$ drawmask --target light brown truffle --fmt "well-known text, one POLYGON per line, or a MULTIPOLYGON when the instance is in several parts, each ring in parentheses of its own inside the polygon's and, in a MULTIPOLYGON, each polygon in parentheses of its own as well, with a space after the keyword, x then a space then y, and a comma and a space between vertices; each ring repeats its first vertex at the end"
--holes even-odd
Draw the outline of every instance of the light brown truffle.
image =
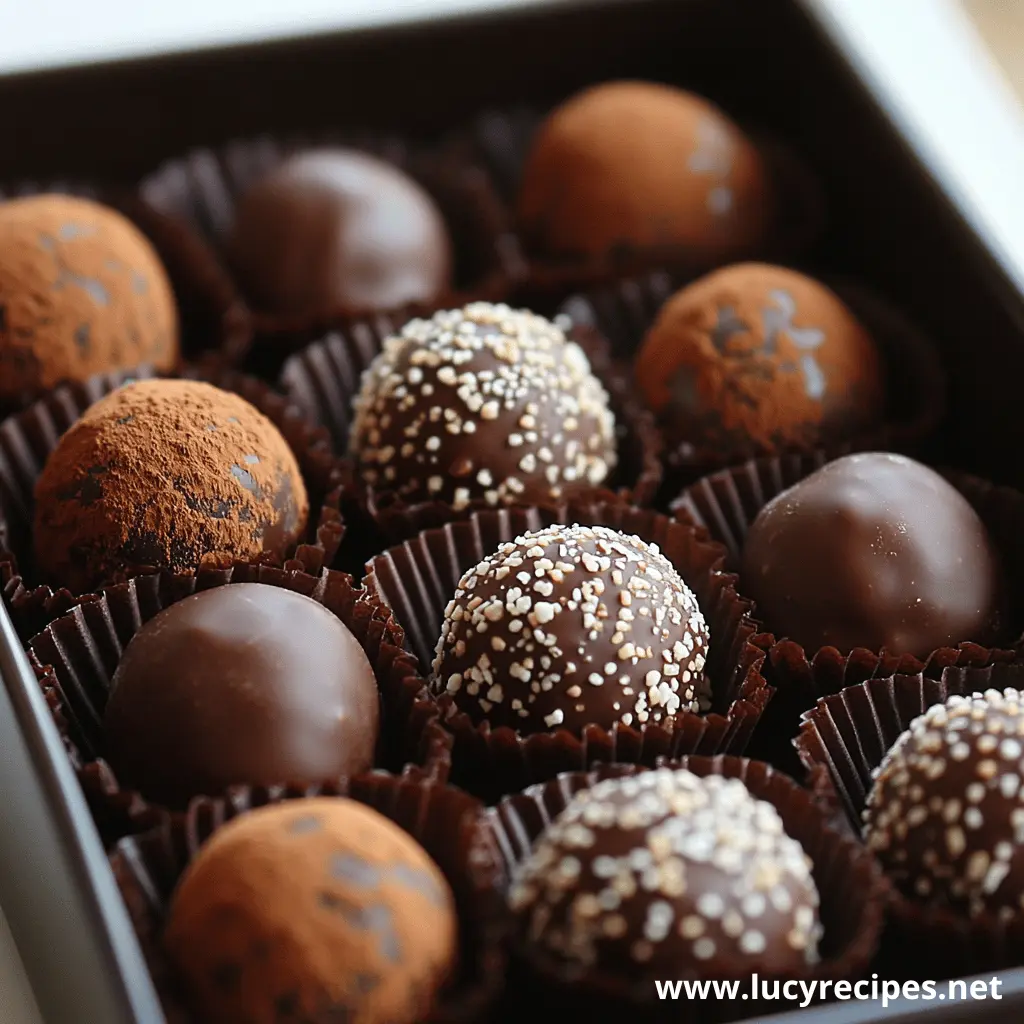
POLYGON ((719 263, 753 253, 765 240, 773 210, 768 176, 757 149, 722 112, 704 99, 670 86, 627 81, 597 85, 573 97, 553 112, 538 131, 525 166, 519 199, 519 218, 530 245, 550 255, 598 257, 622 251, 683 247, 699 262, 719 263))
POLYGON ((68 196, 47 194, 0 203, 0 400, 14 401, 67 381, 82 381, 95 374, 146 365, 169 372, 178 362, 178 325, 175 299, 165 271, 149 241, 124 216, 98 203, 68 196))
POLYGON ((389 338, 363 377, 350 443, 364 481, 378 491, 393 492, 408 502, 443 501, 460 510, 473 502, 501 505, 557 500, 604 483, 616 463, 615 424, 606 393, 579 345, 567 338, 561 326, 533 313, 479 301, 459 310, 438 311, 430 320, 414 319, 397 336, 389 338))
POLYGON ((352 800, 320 798, 290 802, 253 811, 225 826, 203 847, 175 891, 164 946, 179 970, 199 1019, 210 1024, 277 1024, 284 1021, 344 1021, 348 1024, 409 1024, 428 1019, 439 988, 455 969, 458 927, 452 894, 440 870, 412 838, 377 812, 352 800))
POLYGON ((185 380, 143 380, 121 387, 90 407, 59 441, 36 484, 34 542, 37 569, 49 580, 80 593, 123 580, 143 568, 191 570, 208 554, 222 554, 246 560, 267 552, 281 557, 304 531, 310 506, 297 460, 277 428, 245 399, 205 383, 185 380))
POLYGON ((826 286, 793 270, 765 264, 747 263, 720 269, 681 290, 666 303, 646 337, 634 364, 637 384, 672 444, 715 455, 721 462, 794 448, 805 449, 841 440, 878 422, 884 413, 884 369, 879 350, 870 335, 844 303, 826 286))

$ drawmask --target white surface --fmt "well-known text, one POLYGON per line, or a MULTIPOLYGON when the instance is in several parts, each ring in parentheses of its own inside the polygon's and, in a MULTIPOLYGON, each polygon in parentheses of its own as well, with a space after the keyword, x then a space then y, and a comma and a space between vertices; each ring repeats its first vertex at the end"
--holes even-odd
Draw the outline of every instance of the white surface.
POLYGON ((992 59, 979 34, 960 6, 950 0, 806 0, 807 4, 826 13, 859 52, 859 71, 870 84, 885 85, 884 93, 890 100, 888 112, 935 172, 942 186, 957 202, 975 229, 993 241, 994 253, 1020 291, 1024 291, 1024 109, 992 59))
POLYGON ((566 5, 573 0, 324 0, 75 0, 0 0, 0 73, 244 43, 378 25, 383 23, 418 21, 503 8, 566 5))
MULTIPOLYGON (((5 918, 0 910, 0 1020, 5 1024, 43 1024, 41 1016, 37 1008, 5 918)), ((55 979, 54 983, 59 985, 59 980, 55 979)))

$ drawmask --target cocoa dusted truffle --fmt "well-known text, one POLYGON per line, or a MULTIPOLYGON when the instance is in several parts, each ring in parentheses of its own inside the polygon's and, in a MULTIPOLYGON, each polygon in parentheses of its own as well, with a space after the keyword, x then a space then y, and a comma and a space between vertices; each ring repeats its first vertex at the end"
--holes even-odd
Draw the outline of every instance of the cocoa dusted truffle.
POLYGON ((222 554, 246 560, 267 552, 281 557, 300 537, 308 519, 308 499, 297 461, 277 428, 245 399, 205 383, 185 380, 144 380, 125 385, 92 405, 61 439, 48 459, 35 488, 34 546, 37 567, 49 580, 80 593, 123 580, 144 568, 194 570, 206 554, 222 554))
POLYGON ((650 999, 654 979, 685 976, 720 978, 764 974, 799 974, 818 961, 819 899, 809 860, 798 842, 786 835, 781 818, 772 804, 754 798, 741 781, 665 768, 601 782, 577 794, 542 835, 514 877, 508 901, 519 922, 519 934, 535 960, 545 962, 568 979, 616 978, 650 999))
POLYGON ((890 876, 911 897, 973 918, 987 912, 1012 917, 1024 913, 1024 789, 1021 775, 1024 762, 1024 701, 1017 689, 951 697, 945 704, 936 705, 912 721, 878 767, 864 814, 866 842, 890 876))
POLYGON ((675 247, 685 247, 700 263, 720 263, 749 254, 764 244, 770 225, 773 203, 767 171, 756 148, 720 110, 700 97, 666 85, 629 81, 608 83, 589 88, 558 107, 539 129, 528 155, 519 196, 519 217, 529 243, 547 255, 599 257, 616 252, 675 247))
POLYGON ((438 499, 462 510, 474 500, 493 505, 557 500, 604 482, 616 463, 615 424, 606 393, 579 345, 567 339, 560 325, 532 313, 482 302, 409 322, 398 336, 389 338, 365 374, 356 403, 350 446, 364 481, 375 489, 392 492, 411 503, 438 499))
POLYGON ((520 536, 465 573, 447 607, 432 669, 432 686, 437 693, 448 693, 471 718, 527 734, 563 727, 578 734, 590 723, 610 729, 615 724, 669 723, 679 712, 704 712, 710 707, 710 686, 703 673, 710 636, 695 596, 657 546, 603 526, 555 526, 520 536))
POLYGON ((103 721, 104 754, 123 785, 159 802, 179 807, 196 795, 219 795, 232 785, 312 784, 370 769, 378 731, 378 692, 373 671, 362 647, 342 622, 315 600, 284 588, 244 582, 211 588, 172 604, 144 625, 129 643, 116 669, 103 721))
POLYGON ((864 453, 837 459, 774 498, 759 513, 747 534, 742 557, 741 588, 756 603, 758 615, 775 635, 792 639, 811 652, 828 645, 845 652, 860 647, 925 658, 934 650, 967 641, 985 645, 995 642, 1002 632, 1002 587, 998 555, 982 521, 966 499, 938 473, 906 457, 884 453, 864 453))
POLYGON ((439 990, 454 971, 457 954, 458 926, 452 893, 438 867, 408 834, 377 812, 352 800, 320 798, 269 806, 244 814, 219 830, 199 852, 174 893, 164 944, 188 991, 194 1011, 205 1024, 274 1024, 285 1021, 348 1021, 363 1024, 410 1024, 429 1019, 439 990))
POLYGON ((305 151, 287 160, 243 194, 227 244, 228 257, 248 298, 258 309, 277 314, 313 314, 340 309, 389 309, 413 302, 433 303, 450 287, 453 261, 451 244, 443 218, 433 199, 412 179, 392 165, 367 154, 344 149, 305 151))
POLYGON ((178 326, 175 299, 165 271, 148 240, 124 216, 96 202, 62 195, 44 194, 0 203, 0 401, 15 401, 67 381, 84 381, 94 374, 149 365, 161 371, 170 371, 178 361, 178 326))
POLYGON ((780 267, 751 263, 722 268, 683 289, 668 301, 646 336, 635 363, 636 382, 672 444, 700 452, 709 452, 722 462, 788 449, 817 447, 877 424, 884 410, 884 372, 878 348, 863 326, 831 290, 806 276, 780 267))

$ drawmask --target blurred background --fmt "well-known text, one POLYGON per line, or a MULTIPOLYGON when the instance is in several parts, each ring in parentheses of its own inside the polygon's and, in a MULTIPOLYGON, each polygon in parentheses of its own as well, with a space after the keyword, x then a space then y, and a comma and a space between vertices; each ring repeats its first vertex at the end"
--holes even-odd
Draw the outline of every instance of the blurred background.
POLYGON ((966 13, 971 17, 992 53, 1019 97, 1024 101, 1024 4, 1018 0, 959 0, 966 13))

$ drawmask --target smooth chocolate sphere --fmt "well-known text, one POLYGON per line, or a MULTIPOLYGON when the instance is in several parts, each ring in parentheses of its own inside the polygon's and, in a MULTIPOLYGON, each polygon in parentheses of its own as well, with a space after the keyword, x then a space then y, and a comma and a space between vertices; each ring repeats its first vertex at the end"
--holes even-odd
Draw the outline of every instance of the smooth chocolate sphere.
POLYGON ((695 596, 657 546, 604 526, 556 525, 520 536, 465 573, 447 607, 432 669, 432 685, 436 693, 448 693, 472 719, 515 729, 524 734, 564 728, 578 734, 590 723, 609 729, 617 723, 639 727, 647 723, 669 724, 678 713, 706 711, 710 704, 710 684, 703 674, 710 636, 695 596))
POLYGON ((357 640, 339 619, 315 600, 286 589, 262 584, 242 583, 210 588, 170 605, 142 627, 129 643, 116 670, 103 721, 103 752, 122 784, 157 802, 179 805, 196 795, 219 795, 231 785, 313 784, 371 768, 378 731, 379 699, 373 669, 357 640))
POLYGON ((0 203, 0 400, 13 401, 70 381, 83 381, 96 374, 145 366, 168 372, 179 362, 178 313, 168 276, 151 244, 131 222, 114 210, 90 200, 57 194, 43 194, 0 203))
POLYGON ((884 414, 885 372, 880 353, 872 338, 838 296, 822 284, 790 269, 748 262, 723 268, 683 288, 665 304, 646 336, 635 362, 635 377, 640 390, 671 444, 708 455, 721 464, 787 449, 806 450, 845 439, 880 422, 884 414))
POLYGON ((751 254, 766 242, 774 205, 768 172, 757 149, 721 110, 702 98, 670 86, 644 82, 609 82, 584 90, 554 110, 539 129, 526 160, 519 196, 519 219, 530 246, 546 255, 595 257, 665 248, 685 249, 695 262, 710 265, 751 254))
POLYGON ((452 893, 441 871, 414 839, 377 811, 351 800, 322 798, 293 801, 248 812, 223 827, 200 849, 174 894, 164 943, 203 1024, 283 1024, 287 1021, 364 1024, 410 1024, 431 1019, 439 989, 454 971, 459 930, 452 893))
POLYGON ((248 401, 235 394, 195 380, 152 379, 125 384, 88 408, 63 436, 49 456, 35 487, 34 548, 37 568, 46 579, 80 594, 125 580, 145 569, 192 572, 207 554, 249 560, 266 553, 282 559, 299 540, 307 524, 309 500, 298 462, 278 428, 248 401))
POLYGON ((944 704, 935 705, 911 722, 878 767, 864 814, 865 841, 891 878, 911 898, 974 918, 984 913, 1017 916, 1024 912, 1024 792, 1021 775, 1024 758, 1024 700, 1018 690, 1010 689, 952 697, 944 704))
POLYGON ((416 318, 384 343, 383 349, 365 373, 357 400, 350 447, 364 481, 379 492, 393 492, 411 504, 435 500, 463 509, 474 501, 493 506, 550 502, 602 485, 617 462, 615 424, 606 392, 579 345, 567 338, 561 326, 531 312, 478 301, 460 310, 441 310, 428 320, 416 318))
POLYGON ((647 1000, 655 979, 691 976, 717 978, 747 977, 754 972, 769 974, 803 973, 819 960, 819 898, 809 859, 798 842, 787 835, 775 806, 753 797, 741 781, 663 768, 605 781, 577 794, 541 836, 515 874, 508 901, 518 921, 520 938, 535 958, 569 979, 613 978, 633 986, 647 1000))
POLYGON ((935 471, 906 457, 885 453, 864 453, 837 459, 775 497, 759 513, 747 534, 742 557, 741 590, 756 602, 756 613, 769 631, 803 645, 809 654, 826 645, 845 652, 858 647, 926 658, 935 649, 968 641, 989 645, 997 640, 1003 627, 1000 558, 979 516, 963 496, 935 471))
POLYGON ((394 166, 367 154, 342 149, 307 150, 287 160, 242 196, 227 243, 228 257, 246 296, 258 310, 278 314, 317 314, 348 310, 391 309, 409 303, 434 301, 450 287, 453 261, 451 242, 440 210, 424 188, 394 166))

